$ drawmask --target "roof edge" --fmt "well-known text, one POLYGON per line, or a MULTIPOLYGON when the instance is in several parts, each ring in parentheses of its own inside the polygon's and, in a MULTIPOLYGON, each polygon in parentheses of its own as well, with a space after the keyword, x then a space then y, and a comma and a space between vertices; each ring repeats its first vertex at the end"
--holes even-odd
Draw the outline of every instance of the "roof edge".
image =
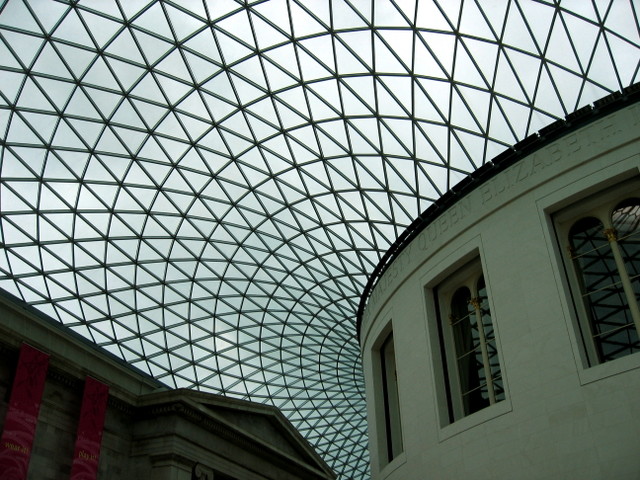
POLYGON ((400 254, 422 231, 459 200, 498 174, 519 161, 569 133, 630 105, 640 102, 640 81, 604 97, 567 115, 564 119, 558 119, 510 147, 480 167, 456 184, 419 215, 398 237, 387 250, 369 277, 361 296, 356 316, 356 333, 358 341, 361 341, 362 318, 369 298, 381 277, 400 254))

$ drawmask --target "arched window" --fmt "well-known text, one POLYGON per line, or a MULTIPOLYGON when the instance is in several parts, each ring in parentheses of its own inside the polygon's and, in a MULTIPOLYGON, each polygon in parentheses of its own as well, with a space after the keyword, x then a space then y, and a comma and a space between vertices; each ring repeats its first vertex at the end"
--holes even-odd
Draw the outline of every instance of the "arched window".
POLYGON ((505 398, 498 354, 485 281, 478 260, 456 274, 436 289, 442 315, 444 321, 441 331, 443 338, 442 344, 445 351, 445 359, 444 364, 449 366, 448 379, 451 422, 481 410, 505 398))
POLYGON ((489 405, 488 395, 483 395, 482 389, 486 389, 486 371, 482 356, 480 334, 483 328, 478 328, 477 319, 474 308, 471 302, 471 293, 467 287, 461 287, 452 296, 450 321, 453 332, 461 397, 465 415, 471 414, 489 405))
POLYGON ((613 209, 611 215, 590 216, 582 218, 574 223, 569 232, 570 251, 578 284, 579 294, 587 319, 587 325, 583 327, 583 338, 587 352, 591 352, 591 363, 600 363, 612 360, 640 351, 640 304, 640 200, 631 198, 618 203, 613 209))

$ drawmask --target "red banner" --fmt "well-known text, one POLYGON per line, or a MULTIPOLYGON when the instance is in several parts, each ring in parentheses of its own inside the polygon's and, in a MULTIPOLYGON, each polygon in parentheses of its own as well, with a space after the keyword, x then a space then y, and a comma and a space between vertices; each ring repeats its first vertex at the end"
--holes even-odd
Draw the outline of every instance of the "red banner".
POLYGON ((19 359, 13 384, 2 436, 0 440, 0 479, 5 480, 23 480, 27 478, 27 474, 40 406, 44 389, 49 359, 48 355, 24 343, 20 351, 19 359))
POLYGON ((85 386, 78 428, 71 474, 71 480, 96 480, 98 471, 98 464, 109 390, 108 386, 90 377, 86 377, 85 386))

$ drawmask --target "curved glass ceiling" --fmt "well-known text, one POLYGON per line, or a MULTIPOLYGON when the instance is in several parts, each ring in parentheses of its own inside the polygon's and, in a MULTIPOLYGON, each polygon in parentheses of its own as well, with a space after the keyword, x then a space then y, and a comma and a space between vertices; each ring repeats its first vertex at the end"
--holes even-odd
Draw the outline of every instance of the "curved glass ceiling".
POLYGON ((88 0, 84 1, 0 0, 0 175, 1 227, 0 286, 139 368, 174 387, 194 388, 277 405, 343 479, 368 477, 367 433, 362 376, 354 324, 358 300, 369 273, 402 229, 452 185, 510 145, 585 104, 639 80, 638 4, 633 0, 598 1, 364 0, 178 1, 88 0))

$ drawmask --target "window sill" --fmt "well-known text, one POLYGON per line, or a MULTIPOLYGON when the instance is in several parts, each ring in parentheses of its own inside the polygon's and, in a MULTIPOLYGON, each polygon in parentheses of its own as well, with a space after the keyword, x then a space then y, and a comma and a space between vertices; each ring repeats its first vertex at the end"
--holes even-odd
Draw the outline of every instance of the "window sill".
POLYGON ((385 478, 393 473, 397 469, 406 463, 406 455, 404 451, 396 456, 393 460, 380 469, 380 478, 385 478))
POLYGON ((507 399, 458 420, 451 424, 441 428, 439 431, 439 441, 442 442, 452 437, 486 422, 512 411, 511 402, 507 399))
POLYGON ((602 379, 620 374, 636 369, 640 369, 640 353, 635 353, 621 358, 580 370, 579 372, 580 384, 584 385, 601 380, 602 379))

